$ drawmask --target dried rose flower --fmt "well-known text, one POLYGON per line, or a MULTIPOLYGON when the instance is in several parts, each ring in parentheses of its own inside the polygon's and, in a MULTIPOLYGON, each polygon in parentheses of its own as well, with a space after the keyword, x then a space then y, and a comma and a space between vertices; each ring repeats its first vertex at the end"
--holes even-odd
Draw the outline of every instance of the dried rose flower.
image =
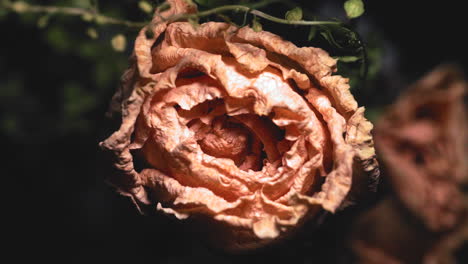
POLYGON ((439 231, 452 228, 459 220, 465 206, 460 188, 463 183, 468 183, 468 149, 467 118, 463 98, 467 91, 467 84, 462 78, 460 73, 452 67, 447 66, 439 68, 425 77, 409 89, 391 108, 379 122, 376 131, 376 143, 382 159, 389 174, 389 179, 395 192, 405 205, 409 209, 422 220, 429 229, 439 231))
POLYGON ((300 48, 269 32, 255 32, 250 28, 238 28, 228 24, 211 22, 203 24, 196 28, 186 22, 165 23, 159 19, 173 14, 195 12, 195 8, 184 1, 173 0, 169 10, 155 15, 151 35, 143 28, 136 40, 132 67, 123 75, 123 85, 114 97, 114 108, 121 108, 122 124, 119 130, 100 145, 114 153, 119 174, 111 176, 110 181, 125 195, 130 196, 141 209, 146 205, 181 219, 194 215, 203 215, 224 226, 231 235, 224 235, 231 247, 251 247, 277 238, 302 222, 306 216, 313 217, 321 208, 334 213, 350 195, 351 184, 375 180, 379 174, 371 134, 372 124, 364 118, 364 108, 359 108, 349 90, 348 80, 340 76, 331 76, 336 69, 336 61, 321 49, 309 47, 300 48), (134 163, 140 157, 146 162, 143 169, 136 169, 134 163))
POLYGON ((455 263, 453 253, 464 241, 468 240, 468 198, 461 188, 468 183, 468 160, 467 114, 463 101, 468 90, 468 86, 457 69, 451 66, 443 66, 435 70, 407 90, 378 122, 375 133, 377 149, 385 168, 385 175, 391 186, 391 194, 374 208, 362 216, 356 224, 352 246, 360 259, 360 263, 455 263))

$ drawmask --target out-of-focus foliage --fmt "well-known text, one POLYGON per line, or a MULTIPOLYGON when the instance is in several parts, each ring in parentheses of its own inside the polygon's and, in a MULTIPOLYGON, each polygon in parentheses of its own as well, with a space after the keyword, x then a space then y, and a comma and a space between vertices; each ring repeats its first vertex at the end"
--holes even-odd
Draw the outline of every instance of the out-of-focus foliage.
MULTIPOLYGON (((0 70, 2 77, 0 81, 0 128, 2 133, 9 137, 31 139, 44 136, 43 140, 72 132, 91 133, 97 124, 91 121, 90 114, 95 112, 98 107, 106 103, 110 95, 118 84, 122 72, 127 66, 128 54, 113 51, 112 46, 121 51, 125 48, 125 38, 119 33, 124 32, 132 38, 136 32, 115 26, 102 27, 84 19, 59 15, 23 14, 19 15, 0 8, 0 23, 16 24, 22 29, 2 28, 3 36, 15 36, 16 40, 22 39, 23 48, 30 46, 32 50, 44 49, 46 54, 56 53, 50 60, 38 54, 31 54, 27 51, 15 50, 15 57, 5 48, 0 53, 0 70), (47 83, 48 87, 35 87, 35 82, 43 86, 47 83), (30 38, 26 35, 33 33, 34 37, 30 38), (27 69, 36 66, 37 70, 27 69), (27 41, 34 38, 34 42, 27 41)), ((21 4, 51 4, 59 6, 91 7, 93 1, 85 0, 65 0, 61 1, 25 1, 21 4)), ((100 7, 107 13, 123 18, 122 8, 116 5, 100 7)), ((136 7, 132 12, 139 13, 136 7)))
MULTIPOLYGON (((5 65, 1 71, 8 77, 0 79, 0 101, 4 101, 0 123, 3 132, 13 137, 23 134, 35 133, 34 129, 23 129, 23 125, 32 117, 45 127, 53 127, 51 136, 56 133, 64 134, 74 131, 90 132, 95 125, 90 120, 88 116, 100 106, 105 105, 119 81, 121 74, 126 66, 130 48, 137 31, 123 26, 103 24, 99 15, 86 14, 81 16, 69 16, 57 13, 33 13, 23 12, 31 5, 42 5, 62 7, 74 7, 94 10, 98 13, 118 19, 134 21, 148 21, 154 7, 162 8, 163 1, 136 1, 126 0, 117 5, 105 1, 87 0, 60 0, 52 1, 30 0, 16 1, 2 0, 2 3, 14 3, 16 14, 0 8, 0 22, 16 23, 25 29, 38 35, 41 40, 40 44, 61 57, 47 62, 51 80, 47 93, 54 96, 45 100, 36 94, 29 81, 29 77, 18 67, 14 75, 5 65), (59 105, 59 109, 49 109, 46 104, 59 105), (84 72, 78 65, 87 65, 84 72), (22 107, 25 101, 32 106, 22 107), (76 67, 76 72, 71 69, 76 67)), ((331 26, 311 26, 309 32, 304 33, 303 39, 310 39, 308 44, 325 48, 341 61, 340 73, 346 73, 351 79, 351 84, 354 88, 363 74, 360 69, 365 66, 373 67, 372 63, 364 65, 363 52, 358 39, 354 32, 343 27, 331 26)), ((316 19, 292 2, 284 1, 273 6, 269 11, 289 10, 285 16, 288 21, 298 21, 304 19, 316 19)), ((195 0, 201 11, 226 4, 258 4, 258 1, 244 1, 224 0, 220 1, 204 0, 195 0)), ((264 28, 278 34, 285 29, 272 22, 261 22, 257 16, 250 16, 252 29, 259 31, 264 28)), ((226 13, 223 20, 229 19, 240 25, 244 24, 248 15, 241 12, 226 13)), ((188 20, 196 28, 200 22, 196 16, 188 20)), ((210 16, 208 20, 220 20, 220 16, 210 16)), ((5 34, 15 34, 13 29, 5 34)), ((283 15, 272 13, 279 17, 283 15)), ((45 74, 38 71, 37 74, 45 74)))
POLYGON ((303 12, 301 8, 300 7, 296 7, 286 12, 285 16, 286 20, 291 21, 297 21, 301 20, 303 16, 303 12))
POLYGON ((146 1, 140 1, 138 4, 139 8, 144 12, 148 14, 151 14, 153 11, 153 7, 150 2, 146 1))
POLYGON ((364 4, 362 0, 347 0, 344 4, 344 8, 349 19, 350 18, 356 18, 360 16, 364 13, 364 4))
POLYGON ((127 43, 125 36, 121 34, 118 34, 114 36, 111 41, 112 46, 114 49, 115 50, 120 52, 124 51, 126 46, 126 41, 127 43))

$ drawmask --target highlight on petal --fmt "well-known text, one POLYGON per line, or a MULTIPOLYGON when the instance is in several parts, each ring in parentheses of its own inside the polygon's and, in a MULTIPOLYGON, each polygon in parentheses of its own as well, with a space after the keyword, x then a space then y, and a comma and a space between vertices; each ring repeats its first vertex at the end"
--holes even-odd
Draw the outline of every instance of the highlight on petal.
MULTIPOLYGON (((120 175, 111 175, 110 180, 122 193, 131 197, 142 210, 157 210, 181 219, 195 215, 207 217, 220 224, 229 235, 223 236, 228 247, 244 248, 258 246, 279 238, 300 225, 306 218, 313 218, 320 209, 335 212, 344 204, 352 191, 351 186, 370 177, 376 179, 378 172, 370 131, 373 127, 363 116, 364 109, 358 107, 350 92, 347 79, 331 74, 336 71, 336 61, 321 49, 309 47, 300 48, 269 32, 255 32, 249 28, 237 28, 225 23, 207 22, 194 29, 188 22, 158 23, 159 16, 155 15, 153 31, 155 38, 147 39, 142 30, 136 40, 132 66, 123 77, 123 85, 114 98, 113 108, 121 107, 122 127, 100 145, 114 154, 120 175)), ((163 15, 195 11, 175 0, 163 15)))

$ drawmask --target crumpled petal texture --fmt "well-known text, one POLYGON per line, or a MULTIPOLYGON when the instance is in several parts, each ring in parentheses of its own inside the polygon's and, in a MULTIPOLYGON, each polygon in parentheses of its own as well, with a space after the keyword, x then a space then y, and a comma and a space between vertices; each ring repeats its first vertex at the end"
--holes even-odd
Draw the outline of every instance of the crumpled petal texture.
MULTIPOLYGON (((122 86, 113 99, 113 109, 122 112, 122 126, 100 145, 114 153, 119 174, 111 176, 110 181, 122 193, 132 198, 137 206, 152 205, 158 210, 181 219, 194 215, 208 216, 239 233, 247 233, 252 240, 272 240, 296 226, 307 216, 315 214, 319 208, 332 212, 338 209, 349 195, 353 181, 378 177, 378 169, 371 134, 372 124, 364 118, 364 108, 359 108, 349 90, 348 80, 331 74, 336 70, 336 61, 321 49, 309 47, 300 48, 269 32, 256 32, 246 27, 240 29, 225 23, 208 22, 195 29, 187 22, 163 23, 155 15, 152 39, 147 39, 144 28, 136 39, 132 65, 124 75, 122 86), (353 171, 357 163, 366 176, 353 179, 353 171), (145 161, 145 167, 137 170, 133 162, 139 157, 145 161)), ((172 7, 160 16, 195 11, 181 1, 169 1, 172 7)))

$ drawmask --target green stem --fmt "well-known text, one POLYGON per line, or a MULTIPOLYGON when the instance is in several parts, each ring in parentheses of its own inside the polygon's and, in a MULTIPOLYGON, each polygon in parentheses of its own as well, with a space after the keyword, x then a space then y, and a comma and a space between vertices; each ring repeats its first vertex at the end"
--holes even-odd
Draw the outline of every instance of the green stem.
POLYGON ((148 24, 144 22, 135 22, 124 20, 122 20, 100 14, 96 10, 83 8, 73 7, 65 7, 49 6, 33 5, 23 2, 17 2, 3 1, 3 6, 7 9, 19 13, 37 13, 58 14, 62 14, 76 16, 89 16, 95 19, 96 22, 100 24, 106 24, 121 25, 132 28, 140 28, 148 24))
POLYGON ((270 15, 255 9, 253 9, 253 6, 249 7, 241 5, 227 5, 218 7, 204 11, 193 14, 178 14, 165 18, 162 22, 171 22, 190 18, 203 17, 209 16, 214 14, 227 12, 230 11, 251 13, 252 14, 277 23, 293 25, 311 26, 316 25, 341 25, 341 22, 331 21, 304 21, 306 20, 291 21, 284 19, 276 17, 270 15))
MULTIPOLYGON (((20 13, 36 13, 63 14, 77 16, 89 16, 95 19, 96 22, 100 24, 108 24, 121 25, 133 28, 140 28, 148 24, 144 22, 136 22, 118 19, 100 14, 94 8, 90 9, 74 7, 65 7, 49 6, 33 5, 20 1, 15 2, 3 1, 4 8, 20 13)), ((278 23, 292 25, 312 26, 317 25, 340 25, 342 22, 330 21, 306 21, 304 20, 292 21, 276 17, 270 15, 255 9, 275 2, 281 2, 281 0, 266 0, 248 6, 240 5, 227 5, 214 8, 193 14, 178 14, 163 18, 161 22, 171 22, 185 19, 205 17, 210 15, 223 13, 229 11, 249 13, 262 18, 278 23)))

